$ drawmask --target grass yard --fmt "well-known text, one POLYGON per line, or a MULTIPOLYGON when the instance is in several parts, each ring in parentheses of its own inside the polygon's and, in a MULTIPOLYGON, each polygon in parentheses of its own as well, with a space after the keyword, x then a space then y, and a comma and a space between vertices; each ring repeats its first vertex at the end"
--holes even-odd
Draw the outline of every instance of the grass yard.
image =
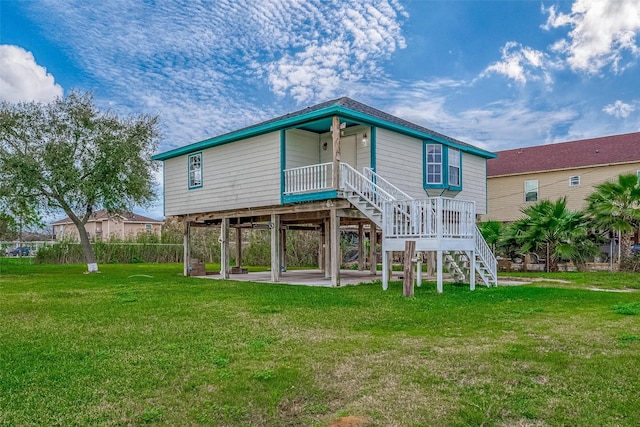
POLYGON ((640 426, 640 292, 607 292, 586 290, 592 277, 596 287, 638 288, 640 275, 609 274, 561 275, 569 284, 547 282, 531 285, 469 290, 467 285, 445 285, 444 295, 437 295, 434 282, 417 289, 415 299, 402 298, 402 283, 393 283, 385 293, 378 284, 336 289, 181 278, 182 265, 101 265, 102 274, 82 275, 86 266, 30 265, 28 260, 0 259, 0 426, 117 426, 140 425, 287 426, 328 426, 345 416, 356 425, 387 426, 551 426, 640 426))

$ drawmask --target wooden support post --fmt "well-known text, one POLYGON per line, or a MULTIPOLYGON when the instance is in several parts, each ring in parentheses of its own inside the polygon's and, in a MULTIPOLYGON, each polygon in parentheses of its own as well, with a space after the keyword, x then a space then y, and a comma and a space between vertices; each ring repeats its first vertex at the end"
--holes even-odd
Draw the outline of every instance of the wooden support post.
POLYGON ((332 169, 333 188, 337 190, 340 188, 340 163, 341 159, 340 140, 341 127, 339 118, 336 116, 334 116, 332 122, 331 130, 332 134, 332 169))
POLYGON ((436 253, 437 273, 437 289, 438 293, 442 293, 443 291, 443 254, 442 250, 438 250, 436 253))
POLYGON ((331 229, 329 220, 325 218, 324 223, 324 231, 325 229, 324 238, 324 266, 325 278, 331 278, 331 229))
POLYGON ((271 282, 278 282, 280 277, 280 235, 280 215, 276 214, 271 214, 271 221, 270 225, 271 229, 271 282))
POLYGON ((324 223, 322 223, 318 231, 318 268, 323 271, 325 270, 324 259, 324 240, 325 230, 324 223))
POLYGON ((476 268, 475 251, 473 250, 468 252, 467 253, 467 254, 469 258, 469 274, 470 286, 470 290, 475 290, 475 283, 476 273, 475 266, 476 268))
POLYGON ((229 218, 223 218, 221 224, 220 242, 221 244, 221 267, 220 274, 223 279, 229 279, 230 269, 229 237, 229 228, 230 230, 229 218))
POLYGON ((340 255, 340 219, 337 213, 337 209, 333 206, 330 210, 330 226, 331 230, 330 234, 331 258, 331 284, 334 288, 340 286, 340 266, 341 262, 340 255))
POLYGON ((370 222, 370 235, 369 242, 370 246, 369 250, 370 272, 373 276, 377 274, 377 257, 376 253, 377 239, 377 230, 375 222, 370 222))
POLYGON ((415 252, 416 242, 411 240, 405 242, 404 258, 403 275, 403 295, 406 297, 414 297, 414 280, 413 259, 415 252))
POLYGON ((423 264, 422 259, 422 254, 421 252, 417 254, 417 258, 416 273, 417 273, 416 282, 417 286, 420 287, 422 282, 422 268, 423 264))
POLYGON ((389 252, 386 265, 383 265, 383 268, 385 268, 388 270, 388 274, 389 280, 391 280, 393 276, 393 251, 389 252))
POLYGON ((365 263, 365 255, 364 232, 364 227, 362 223, 358 223, 358 270, 363 271, 365 263))
POLYGON ((236 259, 235 263, 236 267, 240 270, 242 267, 242 230, 239 226, 235 228, 236 246, 236 259))
POLYGON ((183 276, 189 276, 190 256, 190 223, 186 215, 183 219, 183 263, 184 264, 183 269, 183 276))
POLYGON ((281 272, 286 272, 287 270, 287 266, 286 245, 286 240, 287 232, 286 228, 281 228, 281 233, 280 258, 281 272))
POLYGON ((427 274, 430 278, 434 276, 434 271, 436 260, 436 253, 433 251, 429 251, 428 254, 427 270, 427 274))

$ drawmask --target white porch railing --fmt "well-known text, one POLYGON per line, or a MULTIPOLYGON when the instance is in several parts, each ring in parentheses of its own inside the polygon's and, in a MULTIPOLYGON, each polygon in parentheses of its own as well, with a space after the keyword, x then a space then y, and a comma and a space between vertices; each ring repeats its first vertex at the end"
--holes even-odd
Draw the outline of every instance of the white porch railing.
POLYGON ((284 170, 284 181, 285 183, 284 194, 296 194, 319 191, 328 190, 333 188, 333 167, 332 163, 324 163, 288 169, 284 170))
POLYGON ((393 238, 431 238, 435 239, 448 238, 466 238, 471 239, 475 237, 475 202, 465 201, 447 198, 437 197, 418 200, 396 200, 385 204, 383 216, 384 220, 383 229, 384 237, 393 238))

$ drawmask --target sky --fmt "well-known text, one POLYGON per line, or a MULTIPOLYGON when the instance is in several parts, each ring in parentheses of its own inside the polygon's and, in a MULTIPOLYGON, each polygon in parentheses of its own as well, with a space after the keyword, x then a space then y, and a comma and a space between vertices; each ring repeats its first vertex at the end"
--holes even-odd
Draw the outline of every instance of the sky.
MULTIPOLYGON (((165 0, 0 0, 0 101, 49 101, 74 89, 93 92, 97 106, 122 114, 158 114, 162 124, 161 152, 221 134, 335 98, 345 96, 484 149, 492 151, 640 131, 640 0, 517 1, 397 0, 165 0)), ((161 201, 145 213, 162 218, 161 201)))

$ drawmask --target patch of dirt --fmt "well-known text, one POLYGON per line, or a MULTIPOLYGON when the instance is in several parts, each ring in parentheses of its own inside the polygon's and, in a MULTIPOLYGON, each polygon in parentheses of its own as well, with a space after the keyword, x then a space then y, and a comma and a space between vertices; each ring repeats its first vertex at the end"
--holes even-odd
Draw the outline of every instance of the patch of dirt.
POLYGON ((367 418, 359 416, 345 416, 335 420, 331 422, 331 427, 362 427, 366 426, 368 422, 367 418))
POLYGON ((591 287, 586 289, 594 291, 611 292, 626 293, 633 292, 637 292, 640 290, 636 289, 606 289, 594 287, 591 287))

